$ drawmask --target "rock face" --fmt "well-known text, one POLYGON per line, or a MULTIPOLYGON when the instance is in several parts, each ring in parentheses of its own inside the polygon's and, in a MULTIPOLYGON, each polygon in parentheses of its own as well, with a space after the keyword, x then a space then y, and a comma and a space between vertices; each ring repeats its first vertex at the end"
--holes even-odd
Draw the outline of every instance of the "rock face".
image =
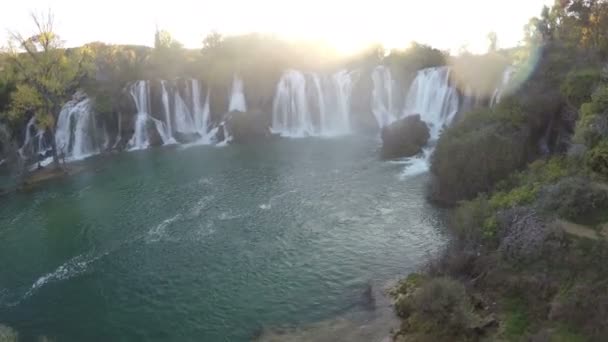
POLYGON ((227 127, 229 132, 232 137, 232 142, 237 144, 242 143, 247 143, 262 140, 271 137, 269 126, 261 111, 242 112, 234 111, 227 116, 227 127))
POLYGON ((428 142, 430 135, 428 126, 421 119, 419 114, 408 116, 395 122, 390 125, 383 128, 381 135, 383 143, 382 148, 382 158, 387 159, 403 157, 411 157, 421 152, 424 145, 428 142))

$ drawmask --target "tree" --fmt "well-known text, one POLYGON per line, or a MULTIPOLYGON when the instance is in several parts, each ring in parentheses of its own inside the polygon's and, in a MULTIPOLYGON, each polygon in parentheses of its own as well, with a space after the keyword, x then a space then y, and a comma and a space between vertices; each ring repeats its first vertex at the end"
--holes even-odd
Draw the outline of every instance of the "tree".
POLYGON ((157 27, 155 34, 155 49, 159 50, 164 49, 170 50, 171 49, 180 49, 184 46, 178 41, 174 39, 170 33, 166 30, 159 30, 157 27))
POLYGON ((168 31, 157 29, 155 33, 155 45, 150 58, 149 64, 152 78, 168 79, 183 76, 183 66, 185 58, 185 50, 180 42, 174 39, 168 31))
POLYGON ((40 15, 32 13, 31 17, 35 26, 35 33, 31 36, 27 37, 15 32, 11 32, 9 41, 10 61, 16 72, 15 76, 16 90, 10 95, 9 116, 16 117, 31 114, 35 115, 38 126, 47 130, 51 135, 52 153, 55 167, 59 167, 59 158, 55 140, 55 132, 58 115, 63 105, 76 90, 80 84, 90 73, 92 66, 89 55, 85 49, 79 49, 67 50, 63 48, 63 43, 54 30, 54 15, 50 12, 40 15))
POLYGON ((213 31, 207 35, 203 40, 203 51, 213 50, 213 49, 217 48, 221 44, 223 40, 223 36, 218 32, 217 31, 213 31))

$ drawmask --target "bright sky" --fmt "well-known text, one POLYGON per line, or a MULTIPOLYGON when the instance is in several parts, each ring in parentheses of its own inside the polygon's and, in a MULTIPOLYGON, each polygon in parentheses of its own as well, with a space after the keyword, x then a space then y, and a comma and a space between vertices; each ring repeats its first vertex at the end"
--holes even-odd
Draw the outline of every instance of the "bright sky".
MULTIPOLYGON (((25 34, 30 33, 32 24, 28 15, 30 11, 44 11, 50 8, 55 14, 57 31, 69 46, 73 46, 92 41, 151 45, 156 25, 171 32, 174 37, 189 48, 200 48, 203 37, 213 29, 225 35, 251 32, 272 33, 289 39, 323 40, 344 52, 352 52, 372 42, 379 42, 390 48, 407 46, 413 40, 439 48, 457 50, 465 44, 470 51, 484 51, 487 46, 487 33, 493 31, 497 32, 500 47, 516 46, 522 37, 523 27, 531 17, 539 14, 543 4, 551 4, 552 0, 302 0, 295 1, 285 0, 112 0, 92 1, 62 0, 21 0, 5 2, 0 11, 0 29, 16 30, 25 34)), ((6 35, 0 35, 0 44, 4 46, 6 35)))

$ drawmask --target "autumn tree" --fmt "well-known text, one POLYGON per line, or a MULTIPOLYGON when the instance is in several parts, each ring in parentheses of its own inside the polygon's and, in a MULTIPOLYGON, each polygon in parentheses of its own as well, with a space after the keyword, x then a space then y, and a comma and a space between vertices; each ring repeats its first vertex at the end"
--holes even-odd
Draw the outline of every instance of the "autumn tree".
POLYGON ((63 47, 63 42, 56 33, 54 29, 54 17, 50 11, 41 15, 35 14, 31 15, 35 29, 34 35, 25 36, 16 32, 11 32, 9 44, 10 62, 15 71, 15 91, 11 93, 8 115, 13 118, 29 114, 35 115, 38 127, 44 128, 51 136, 51 148, 55 167, 59 167, 59 154, 55 141, 55 133, 58 116, 63 105, 77 89, 83 80, 88 77, 92 68, 90 54, 84 48, 68 50, 63 47))

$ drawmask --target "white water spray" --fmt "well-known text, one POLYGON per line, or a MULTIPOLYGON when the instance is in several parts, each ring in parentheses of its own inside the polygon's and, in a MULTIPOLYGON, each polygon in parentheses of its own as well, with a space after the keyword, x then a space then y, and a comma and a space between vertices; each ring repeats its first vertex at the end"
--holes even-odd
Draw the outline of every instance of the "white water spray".
POLYGON ((394 97, 397 91, 396 83, 393 79, 389 68, 384 66, 378 66, 373 70, 372 75, 373 86, 372 95, 372 111, 379 127, 385 127, 397 120, 401 113, 399 109, 397 109, 394 103, 394 97))
POLYGON ((247 110, 246 102, 244 94, 244 88, 243 81, 236 75, 234 75, 229 105, 228 112, 237 111, 242 112, 246 112, 247 110))
POLYGON ((277 86, 273 107, 273 115, 271 131, 285 137, 328 136, 337 136, 351 133, 350 116, 350 106, 353 83, 353 74, 346 71, 341 71, 329 76, 324 76, 317 74, 305 74, 296 70, 289 70, 284 72, 277 86))

